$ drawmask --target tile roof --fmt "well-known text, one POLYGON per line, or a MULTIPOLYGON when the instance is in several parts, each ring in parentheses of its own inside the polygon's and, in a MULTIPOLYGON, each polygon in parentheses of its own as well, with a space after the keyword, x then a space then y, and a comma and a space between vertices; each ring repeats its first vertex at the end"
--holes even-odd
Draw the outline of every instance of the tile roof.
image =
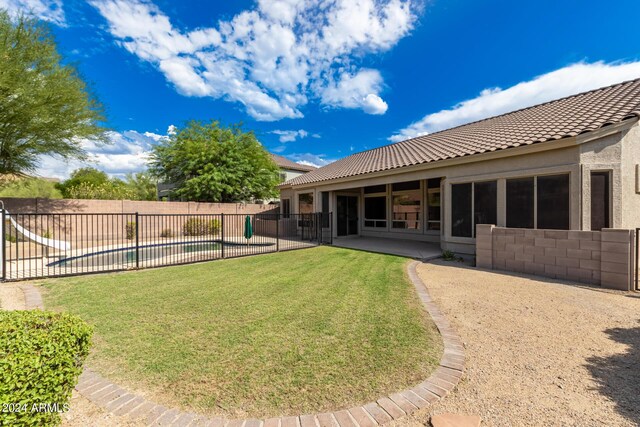
POLYGON ((297 171, 308 172, 316 170, 317 168, 313 166, 305 165, 294 162, 282 156, 277 155, 272 153, 270 153, 273 160, 277 166, 283 169, 295 170, 297 171))
POLYGON ((286 182, 280 186, 287 187, 361 175, 376 172, 505 149, 575 136, 632 118, 640 117, 640 78, 560 99, 441 131, 351 155, 347 157, 286 182))

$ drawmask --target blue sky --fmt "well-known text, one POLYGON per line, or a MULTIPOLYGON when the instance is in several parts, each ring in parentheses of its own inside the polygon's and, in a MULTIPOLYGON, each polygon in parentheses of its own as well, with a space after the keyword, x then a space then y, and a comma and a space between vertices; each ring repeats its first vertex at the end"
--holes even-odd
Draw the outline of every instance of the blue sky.
MULTIPOLYGON (((216 119, 225 124, 243 122, 247 130, 253 130, 266 148, 297 161, 320 165, 359 151, 640 76, 640 45, 634 41, 640 36, 632 17, 640 15, 640 2, 631 0, 611 2, 566 0, 525 2, 453 0, 417 1, 383 0, 288 0, 223 2, 150 0, 0 0, 0 7, 28 12, 50 22, 65 60, 74 62, 106 108, 113 145, 104 148, 86 144, 97 166, 116 176, 144 169, 146 152, 174 126, 181 127, 188 119, 216 119)), ((40 175, 64 177, 79 164, 44 158, 40 175)))

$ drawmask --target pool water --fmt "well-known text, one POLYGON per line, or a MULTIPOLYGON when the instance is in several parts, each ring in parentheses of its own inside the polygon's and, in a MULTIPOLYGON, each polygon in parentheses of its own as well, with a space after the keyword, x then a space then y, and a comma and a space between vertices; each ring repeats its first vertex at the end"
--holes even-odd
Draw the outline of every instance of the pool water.
MULTIPOLYGON (((222 249, 223 244, 218 241, 207 241, 203 242, 178 242, 144 245, 139 247, 138 251, 139 261, 143 262, 166 257, 174 257, 177 261, 185 259, 187 254, 200 255, 210 254, 213 255, 222 249)), ((123 247, 70 257, 49 263, 47 267, 79 267, 132 264, 136 264, 136 252, 135 247, 123 247)), ((223 247, 238 247, 240 244, 225 242, 223 247)), ((269 246, 273 244, 253 244, 250 246, 269 246)))

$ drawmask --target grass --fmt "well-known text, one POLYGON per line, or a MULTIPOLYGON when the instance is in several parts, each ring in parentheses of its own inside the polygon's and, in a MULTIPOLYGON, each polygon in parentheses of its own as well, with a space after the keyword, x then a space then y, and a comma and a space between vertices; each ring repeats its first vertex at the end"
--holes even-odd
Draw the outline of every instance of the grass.
POLYGON ((422 381, 436 366, 441 353, 441 341, 436 329, 422 311, 404 271, 405 258, 327 247, 152 270, 51 280, 46 281, 45 301, 48 308, 71 311, 95 326, 94 347, 88 364, 115 381, 147 392, 152 398, 175 407, 231 416, 271 416, 340 409, 358 403, 364 403, 422 381))

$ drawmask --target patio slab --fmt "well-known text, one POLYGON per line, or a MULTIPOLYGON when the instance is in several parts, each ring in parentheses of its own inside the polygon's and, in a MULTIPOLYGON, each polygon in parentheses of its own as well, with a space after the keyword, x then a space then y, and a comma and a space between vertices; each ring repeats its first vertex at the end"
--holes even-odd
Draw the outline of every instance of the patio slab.
POLYGON ((349 237, 347 238, 335 238, 333 242, 334 246, 351 249, 402 256, 420 260, 428 260, 438 258, 443 254, 439 244, 410 240, 394 239, 375 237, 349 237))

